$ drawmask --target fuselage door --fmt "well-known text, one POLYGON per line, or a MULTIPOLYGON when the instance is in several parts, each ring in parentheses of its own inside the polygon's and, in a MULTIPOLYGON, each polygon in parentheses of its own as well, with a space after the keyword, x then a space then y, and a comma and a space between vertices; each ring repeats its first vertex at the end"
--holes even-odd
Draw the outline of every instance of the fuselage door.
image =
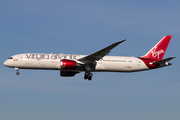
POLYGON ((141 60, 139 59, 137 59, 137 66, 141 66, 141 60))

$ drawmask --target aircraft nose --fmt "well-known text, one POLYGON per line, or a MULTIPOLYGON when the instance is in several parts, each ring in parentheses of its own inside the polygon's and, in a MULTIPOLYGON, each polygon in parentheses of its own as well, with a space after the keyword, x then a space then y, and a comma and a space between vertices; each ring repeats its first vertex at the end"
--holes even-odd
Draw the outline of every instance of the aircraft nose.
POLYGON ((3 66, 8 66, 8 64, 7 60, 3 63, 5 65, 3 66))

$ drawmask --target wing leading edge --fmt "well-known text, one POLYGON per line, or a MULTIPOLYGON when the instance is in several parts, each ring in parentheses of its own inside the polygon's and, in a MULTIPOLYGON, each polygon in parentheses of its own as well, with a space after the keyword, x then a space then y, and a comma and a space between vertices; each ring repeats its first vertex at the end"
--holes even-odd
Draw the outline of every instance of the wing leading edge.
POLYGON ((110 51, 111 50, 118 45, 123 42, 127 40, 126 39, 121 41, 111 44, 113 45, 110 45, 107 47, 96 52, 82 58, 78 59, 78 61, 85 62, 85 63, 90 62, 96 61, 97 59, 97 61, 101 59, 109 53, 110 51))

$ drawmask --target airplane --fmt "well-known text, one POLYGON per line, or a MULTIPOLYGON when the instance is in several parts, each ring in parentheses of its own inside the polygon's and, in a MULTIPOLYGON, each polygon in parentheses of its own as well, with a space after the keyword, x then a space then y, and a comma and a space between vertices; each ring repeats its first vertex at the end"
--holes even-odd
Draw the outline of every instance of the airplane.
POLYGON ((167 35, 162 38, 152 49, 143 56, 139 57, 135 57, 115 56, 106 56, 113 48, 117 46, 121 43, 125 41, 126 41, 126 39, 112 44, 107 47, 89 55, 66 54, 61 53, 59 54, 53 54, 31 53, 27 53, 14 55, 8 58, 4 63, 5 66, 13 68, 17 71, 16 74, 19 75, 19 69, 32 69, 53 70, 60 70, 60 76, 65 77, 70 77, 74 76, 78 73, 83 72, 85 72, 84 79, 88 79, 89 81, 91 80, 93 75, 92 72, 134 72, 148 70, 159 68, 171 65, 173 65, 167 61, 169 61, 175 58, 176 57, 171 57, 164 59, 163 58, 169 43, 172 37, 172 35, 167 35))

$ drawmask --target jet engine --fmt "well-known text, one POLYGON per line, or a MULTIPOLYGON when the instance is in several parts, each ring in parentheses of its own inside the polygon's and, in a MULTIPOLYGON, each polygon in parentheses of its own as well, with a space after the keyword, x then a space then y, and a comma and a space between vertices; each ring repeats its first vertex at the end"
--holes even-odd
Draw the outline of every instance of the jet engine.
POLYGON ((69 70, 77 68, 76 67, 76 61, 72 60, 68 60, 64 59, 60 61, 60 68, 65 70, 69 70))

